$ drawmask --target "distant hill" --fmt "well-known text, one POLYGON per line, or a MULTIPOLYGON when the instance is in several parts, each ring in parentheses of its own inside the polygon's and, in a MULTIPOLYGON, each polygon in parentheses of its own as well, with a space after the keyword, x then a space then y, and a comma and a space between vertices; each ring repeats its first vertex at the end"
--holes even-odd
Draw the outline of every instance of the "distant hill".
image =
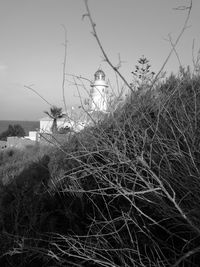
POLYGON ((18 124, 22 126, 25 131, 26 135, 28 135, 29 131, 34 131, 38 128, 39 128, 40 123, 38 122, 40 121, 17 121, 13 120, 15 121, 9 120, 0 120, 0 133, 1 133, 6 130, 7 130, 7 129, 10 123, 10 125, 13 125, 18 124))

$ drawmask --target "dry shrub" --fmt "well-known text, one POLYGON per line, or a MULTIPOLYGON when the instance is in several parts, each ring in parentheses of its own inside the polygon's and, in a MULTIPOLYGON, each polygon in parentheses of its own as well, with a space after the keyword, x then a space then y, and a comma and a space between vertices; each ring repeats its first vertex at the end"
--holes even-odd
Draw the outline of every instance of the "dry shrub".
POLYGON ((200 185, 199 181, 200 163, 199 131, 200 95, 200 81, 199 76, 193 76, 189 73, 182 71, 178 77, 172 76, 154 90, 143 93, 132 93, 127 99, 123 106, 96 126, 87 128, 81 132, 71 137, 68 143, 49 153, 50 160, 48 168, 50 174, 49 193, 42 195, 41 200, 34 198, 35 204, 29 217, 34 218, 33 214, 39 214, 40 221, 38 230, 38 235, 44 242, 29 242, 31 234, 29 230, 27 235, 23 232, 25 242, 23 247, 15 247, 14 255, 20 254, 25 251, 31 255, 35 253, 42 258, 41 262, 51 265, 50 260, 56 266, 161 266, 199 266, 200 218, 199 214, 200 202, 200 185))
POLYGON ((64 169, 66 178, 70 175, 76 177, 81 186, 74 190, 83 192, 87 212, 86 216, 91 220, 87 233, 83 236, 59 236, 52 245, 52 253, 61 260, 71 257, 85 261, 87 266, 130 266, 198 266, 199 260, 199 252, 198 248, 200 231, 199 225, 200 219, 198 211, 200 207, 199 160, 199 138, 200 82, 199 77, 193 77, 189 72, 183 73, 178 77, 171 76, 154 91, 149 91, 143 94, 133 93, 127 100, 123 107, 96 127, 86 130, 78 136, 74 137, 70 146, 64 148, 63 161, 68 163, 64 169))

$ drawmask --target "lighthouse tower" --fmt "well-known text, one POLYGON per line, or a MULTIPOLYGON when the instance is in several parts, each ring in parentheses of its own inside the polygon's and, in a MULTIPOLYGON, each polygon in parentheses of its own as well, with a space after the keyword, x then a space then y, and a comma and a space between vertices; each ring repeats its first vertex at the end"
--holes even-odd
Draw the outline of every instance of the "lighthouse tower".
POLYGON ((92 101, 91 106, 91 110, 94 111, 99 111, 106 112, 108 107, 108 101, 107 97, 108 93, 108 89, 107 91, 108 86, 105 80, 105 73, 100 69, 98 69, 94 75, 94 81, 91 85, 91 87, 92 87, 90 92, 92 101))

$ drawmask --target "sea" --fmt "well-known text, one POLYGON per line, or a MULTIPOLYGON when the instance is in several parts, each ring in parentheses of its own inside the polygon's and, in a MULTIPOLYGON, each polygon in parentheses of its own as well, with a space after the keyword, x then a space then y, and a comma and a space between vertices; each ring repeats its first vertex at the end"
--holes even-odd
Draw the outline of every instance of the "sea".
POLYGON ((25 131, 26 135, 28 135, 29 131, 37 131, 35 130, 39 129, 40 122, 38 121, 25 121, 9 120, 0 120, 0 134, 5 131, 6 131, 9 125, 15 125, 17 124, 22 126, 22 127, 25 131))

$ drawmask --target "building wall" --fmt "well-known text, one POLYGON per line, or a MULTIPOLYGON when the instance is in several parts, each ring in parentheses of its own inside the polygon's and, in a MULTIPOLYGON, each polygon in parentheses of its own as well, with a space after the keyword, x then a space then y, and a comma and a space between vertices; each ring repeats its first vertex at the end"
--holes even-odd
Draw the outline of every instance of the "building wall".
MULTIPOLYGON (((42 119, 44 120, 40 120, 40 133, 48 133, 50 134, 52 132, 51 129, 53 122, 53 120, 46 120, 42 119)), ((73 127, 73 123, 66 120, 57 120, 57 123, 58 129, 64 127, 68 127, 72 128, 73 127)))
POLYGON ((107 111, 107 95, 105 91, 105 87, 102 88, 98 86, 97 88, 96 86, 92 89, 94 89, 92 96, 91 110, 92 109, 94 111, 107 111))
POLYGON ((108 87, 107 83, 103 80, 95 80, 95 82, 90 86, 92 87, 91 92, 91 100, 92 98, 91 109, 94 111, 100 111, 104 112, 107 111, 108 107, 108 91, 107 87, 108 87))
POLYGON ((33 141, 37 141, 38 139, 38 132, 36 131, 29 131, 29 135, 24 137, 24 138, 29 139, 33 141))

